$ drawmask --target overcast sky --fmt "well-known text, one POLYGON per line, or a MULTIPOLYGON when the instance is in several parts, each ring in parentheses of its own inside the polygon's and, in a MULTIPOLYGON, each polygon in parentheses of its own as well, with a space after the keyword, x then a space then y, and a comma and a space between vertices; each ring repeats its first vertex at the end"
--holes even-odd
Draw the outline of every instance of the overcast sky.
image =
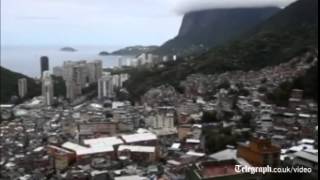
POLYGON ((141 44, 144 45, 159 45, 177 34, 183 14, 190 11, 212 8, 226 8, 262 6, 275 6, 284 7, 295 0, 1 0, 1 44, 4 45, 101 45, 112 45, 120 46, 141 44))

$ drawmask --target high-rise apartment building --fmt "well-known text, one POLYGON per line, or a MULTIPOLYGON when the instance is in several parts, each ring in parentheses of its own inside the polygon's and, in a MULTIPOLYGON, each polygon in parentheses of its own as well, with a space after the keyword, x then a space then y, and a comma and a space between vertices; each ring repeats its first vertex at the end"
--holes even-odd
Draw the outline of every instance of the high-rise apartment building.
POLYGON ((63 77, 65 81, 66 87, 66 97, 71 100, 74 100, 77 96, 81 95, 81 74, 79 66, 82 63, 80 62, 74 62, 66 61, 68 62, 64 62, 63 69, 63 77))
POLYGON ((65 80, 66 86, 66 97, 72 101, 73 100, 78 96, 82 95, 82 89, 87 87, 90 85, 98 82, 102 75, 102 61, 98 60, 92 62, 80 61, 74 62, 68 61, 64 62, 63 69, 63 79, 65 80))
POLYGON ((109 99, 114 97, 114 96, 113 79, 111 75, 107 75, 107 74, 103 76, 98 80, 98 98, 100 99, 109 98, 109 99))
POLYGON ((27 94, 27 80, 26 78, 22 78, 18 80, 18 94, 20 98, 24 98, 27 94))
POLYGON ((127 81, 129 79, 129 75, 124 73, 122 74, 116 74, 112 76, 114 89, 115 88, 122 88, 125 81, 127 81))
POLYGON ((54 86, 53 81, 52 79, 49 71, 45 71, 43 72, 42 83, 42 94, 44 101, 45 105, 51 106, 53 104, 54 90, 54 86))
POLYGON ((62 77, 63 75, 63 68, 59 66, 55 66, 57 67, 53 67, 53 75, 57 77, 62 77))
POLYGON ((46 56, 42 56, 40 59, 41 73, 40 71, 41 75, 41 78, 43 76, 43 72, 44 72, 49 70, 49 58, 46 56))
POLYGON ((89 82, 91 83, 95 83, 101 78, 102 74, 102 61, 98 60, 95 61, 87 63, 87 65, 89 76, 89 82))

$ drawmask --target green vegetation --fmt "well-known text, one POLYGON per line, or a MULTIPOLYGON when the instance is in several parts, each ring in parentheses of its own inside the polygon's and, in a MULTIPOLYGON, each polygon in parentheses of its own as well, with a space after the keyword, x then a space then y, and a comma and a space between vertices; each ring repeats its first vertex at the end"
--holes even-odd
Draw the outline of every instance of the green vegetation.
POLYGON ((124 55, 137 56, 143 53, 147 53, 148 52, 153 51, 159 47, 157 46, 130 46, 132 47, 127 47, 113 52, 110 54, 115 55, 124 55))
POLYGON ((213 111, 215 112, 203 112, 202 119, 200 120, 204 123, 216 123, 218 122, 217 113, 218 112, 213 111))
POLYGON ((66 93, 66 89, 65 82, 62 77, 60 77, 52 76, 54 83, 54 96, 59 97, 65 97, 66 93))
POLYGON ((318 0, 301 0, 293 4, 274 16, 269 20, 255 29, 251 33, 240 40, 232 42, 224 46, 214 48, 207 52, 201 55, 191 59, 185 58, 170 64, 166 64, 166 68, 158 69, 160 68, 141 69, 129 71, 131 77, 126 86, 132 96, 138 98, 152 87, 156 87, 162 84, 170 84, 179 90, 179 82, 184 79, 189 75, 195 73, 203 73, 208 74, 221 73, 226 71, 239 70, 249 71, 250 70, 257 70, 269 66, 273 66, 290 60, 293 58, 301 55, 308 51, 313 51, 318 48, 318 0))
POLYGON ((184 56, 187 55, 194 55, 207 50, 213 47, 225 44, 232 40, 240 37, 244 33, 270 17, 279 11, 281 9, 274 7, 264 7, 262 8, 237 8, 217 9, 205 10, 187 13, 184 17, 178 36, 167 42, 155 51, 153 53, 162 54, 176 54, 184 56))
POLYGON ((28 99, 41 94, 41 88, 40 84, 36 83, 36 81, 26 76, 9 70, 0 66, 0 80, 1 78, 0 84, 1 82, 0 90, 1 92, 0 103, 10 103, 11 97, 14 96, 18 96, 18 87, 17 82, 18 84, 18 79, 22 78, 26 78, 27 79, 27 83, 28 93, 26 98, 24 99, 28 99))
POLYGON ((208 152, 209 153, 213 153, 225 149, 227 145, 231 145, 236 147, 237 143, 237 142, 246 140, 247 139, 251 136, 250 135, 249 133, 239 134, 232 134, 232 132, 231 128, 224 128, 220 127, 222 128, 206 128, 203 130, 203 134, 205 138, 205 146, 208 152))
POLYGON ((307 71, 305 75, 297 77, 293 81, 289 82, 285 82, 281 84, 278 88, 276 88, 273 92, 267 93, 267 98, 277 105, 280 106, 287 106, 288 104, 288 100, 289 100, 292 89, 300 89, 304 90, 304 98, 310 98, 318 101, 318 64, 307 71))

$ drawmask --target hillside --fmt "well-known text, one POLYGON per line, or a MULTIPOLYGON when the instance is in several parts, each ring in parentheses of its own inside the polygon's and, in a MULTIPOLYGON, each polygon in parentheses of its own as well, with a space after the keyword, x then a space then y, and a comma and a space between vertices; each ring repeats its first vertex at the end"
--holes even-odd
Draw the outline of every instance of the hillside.
POLYGON ((264 8, 252 8, 220 9, 206 10, 188 13, 184 16, 179 33, 175 38, 167 42, 154 52, 160 54, 192 54, 200 51, 204 51, 212 47, 225 44, 229 41, 239 37, 240 35, 254 27, 279 11, 279 8, 271 7, 264 8))
POLYGON ((156 87, 162 84, 168 83, 173 85, 178 88, 179 81, 194 73, 220 73, 232 70, 246 70, 259 69, 268 66, 276 65, 287 61, 308 51, 313 50, 318 48, 318 0, 301 0, 294 3, 272 17, 267 21, 257 27, 252 29, 251 32, 256 31, 253 35, 242 39, 238 41, 234 41, 224 46, 217 47, 210 50, 210 51, 190 60, 183 60, 167 65, 167 67, 162 69, 143 69, 131 72, 131 78, 126 85, 133 97, 139 97, 145 92, 152 87, 156 87))
POLYGON ((17 85, 18 79, 23 78, 27 78, 28 96, 28 97, 32 97, 40 94, 41 93, 41 89, 39 84, 36 84, 34 80, 22 74, 14 72, 0 66, 0 80, 1 85, 0 88, 1 94, 0 99, 0 103, 8 103, 10 100, 11 96, 19 95, 18 94, 18 87, 17 85))
POLYGON ((137 56, 143 53, 145 53, 153 51, 159 47, 157 46, 129 46, 131 47, 126 47, 122 49, 115 51, 110 54, 115 55, 122 55, 137 56))

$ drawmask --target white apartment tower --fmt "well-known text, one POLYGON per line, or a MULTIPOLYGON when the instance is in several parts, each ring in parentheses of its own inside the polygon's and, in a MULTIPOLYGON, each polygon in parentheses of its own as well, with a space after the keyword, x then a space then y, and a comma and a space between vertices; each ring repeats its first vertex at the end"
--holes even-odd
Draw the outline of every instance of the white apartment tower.
POLYGON ((174 125, 175 119, 175 110, 171 107, 159 107, 156 112, 155 110, 147 119, 147 124, 154 129, 171 129, 175 127, 175 123, 174 125))
POLYGON ((111 75, 105 74, 105 75, 101 77, 98 81, 98 98, 100 99, 109 98, 109 99, 114 97, 114 90, 113 83, 113 79, 111 75))
POLYGON ((54 86, 53 81, 52 79, 49 71, 45 71, 43 72, 42 81, 42 94, 44 101, 45 105, 51 106, 53 104, 54 90, 54 86))
POLYGON ((74 100, 77 96, 81 95, 80 71, 80 67, 79 69, 78 66, 80 63, 78 63, 67 61, 68 62, 64 62, 63 69, 63 77, 65 81, 66 87, 66 97, 71 100, 74 100))
POLYGON ((64 62, 63 69, 63 77, 65 81, 66 85, 66 97, 72 101, 73 100, 78 96, 82 95, 82 89, 89 86, 90 85, 98 82, 102 75, 102 61, 98 60, 91 62, 82 61, 74 62, 68 61, 64 62))
POLYGON ((26 78, 22 78, 18 80, 18 94, 20 98, 24 98, 27 94, 27 80, 26 78))
POLYGON ((102 74, 102 62, 101 60, 97 60, 92 62, 87 63, 88 72, 89 76, 89 83, 95 83, 101 78, 102 74))

